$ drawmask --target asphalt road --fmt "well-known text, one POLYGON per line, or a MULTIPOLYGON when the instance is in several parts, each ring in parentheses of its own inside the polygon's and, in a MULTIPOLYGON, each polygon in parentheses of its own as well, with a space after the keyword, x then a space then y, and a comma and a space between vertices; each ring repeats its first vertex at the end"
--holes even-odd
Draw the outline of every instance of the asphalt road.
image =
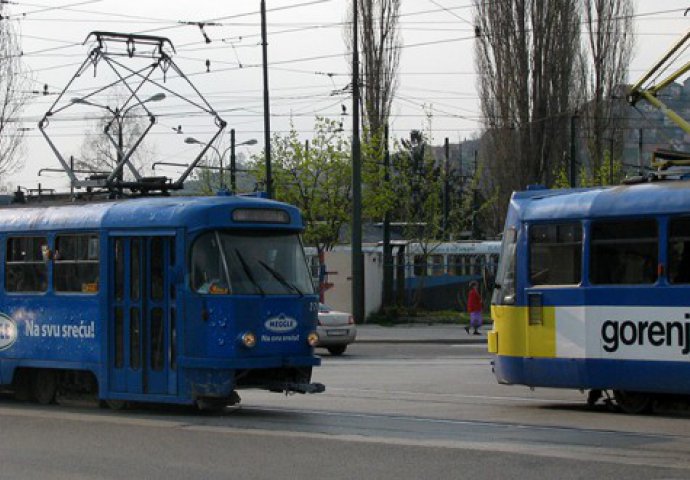
POLYGON ((585 397, 578 392, 530 389, 497 385, 491 376, 490 361, 482 345, 380 344, 356 344, 342 357, 323 356, 323 365, 315 373, 315 380, 327 384, 327 392, 312 396, 243 392, 243 403, 218 415, 200 414, 188 408, 150 407, 118 412, 82 407, 43 407, 0 398, 0 478, 101 479, 132 478, 163 479, 215 478, 254 479, 321 477, 344 479, 440 479, 471 478, 583 479, 602 478, 669 479, 690 478, 690 418, 682 415, 628 416, 600 407, 593 411, 585 409, 585 397))

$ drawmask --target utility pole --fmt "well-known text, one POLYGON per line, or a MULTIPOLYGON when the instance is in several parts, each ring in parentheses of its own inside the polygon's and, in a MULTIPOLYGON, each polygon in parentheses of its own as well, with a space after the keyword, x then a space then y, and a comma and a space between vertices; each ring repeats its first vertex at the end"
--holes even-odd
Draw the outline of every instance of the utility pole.
POLYGON ((266 4, 265 6, 265 0, 261 0, 261 27, 262 45, 263 67, 263 92, 264 114, 264 130, 266 182, 266 193, 268 198, 272 198, 272 184, 271 161, 271 138, 270 115, 269 91, 267 48, 266 4))
MULTIPOLYGON (((472 190, 472 236, 474 240, 478 239, 479 235, 478 228, 477 216, 478 202, 478 189, 476 184, 472 190)), ((474 169, 473 176, 476 180, 477 177, 478 161, 478 150, 474 150, 474 169)))
POLYGON ((643 171, 643 144, 644 146, 643 137, 643 130, 641 127, 638 131, 638 164, 640 172, 641 175, 643 171))
POLYGON ((449 138, 447 136, 444 143, 444 158, 445 162, 444 169, 444 177, 442 205, 443 211, 442 224, 443 240, 447 240, 448 234, 447 235, 449 210, 449 171, 450 155, 449 138))
MULTIPOLYGON (((232 193, 236 195, 236 164, 235 141, 236 143, 235 134, 235 130, 234 128, 230 130, 231 144, 230 157, 231 189, 232 193)), ((222 168, 221 170, 221 183, 222 181, 222 168)))
POLYGON ((614 143, 614 137, 612 132, 610 140, 610 148, 609 169, 610 169, 609 174, 609 185, 613 185, 614 181, 614 171, 613 173, 614 165, 614 159, 613 155, 614 143))
MULTIPOLYGON (((123 152, 124 144, 123 133, 124 119, 119 115, 121 114, 120 110, 116 108, 114 113, 114 117, 116 121, 118 130, 118 134, 117 139, 118 139, 117 154, 117 161, 116 165, 120 166, 120 164, 123 158, 123 152)), ((117 189, 119 193, 119 197, 122 197, 123 193, 123 189, 122 184, 124 180, 124 166, 121 166, 117 174, 117 189)))
MULTIPOLYGON (((74 156, 70 155, 70 169, 73 173, 74 171, 74 156)), ((70 196, 72 197, 74 194, 74 183, 72 182, 70 182, 70 196)))
POLYGON ((463 171, 463 144, 465 141, 465 139, 459 141, 459 161, 458 172, 459 184, 458 201, 461 208, 464 212, 463 198, 465 179, 463 171))
MULTIPOLYGON (((387 208, 384 214, 383 225, 383 292, 382 305, 385 307, 389 306, 392 302, 393 270, 393 261, 391 244, 390 223, 390 210, 387 208)), ((390 162, 389 139, 389 128, 386 124, 384 131, 384 186, 389 189, 390 175, 390 162)))
POLYGON ((573 114, 570 119, 570 148, 569 171, 569 183, 571 188, 575 188, 576 184, 576 125, 577 115, 573 114))
POLYGON ((359 79, 358 12, 358 0, 353 0, 353 46, 352 69, 353 106, 352 175, 353 210, 352 215, 352 264, 351 268, 352 284, 352 312, 356 323, 362 323, 365 319, 364 290, 364 270, 362 250, 361 192, 361 156, 360 133, 360 108, 359 79))

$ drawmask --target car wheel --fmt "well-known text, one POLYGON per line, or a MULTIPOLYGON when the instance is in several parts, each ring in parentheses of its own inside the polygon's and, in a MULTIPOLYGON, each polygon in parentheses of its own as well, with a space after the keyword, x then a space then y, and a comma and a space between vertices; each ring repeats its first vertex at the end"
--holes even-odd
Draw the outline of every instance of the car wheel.
POLYGON ((336 356, 342 355, 346 350, 347 346, 345 345, 341 345, 343 346, 339 346, 327 347, 327 349, 331 355, 336 356))

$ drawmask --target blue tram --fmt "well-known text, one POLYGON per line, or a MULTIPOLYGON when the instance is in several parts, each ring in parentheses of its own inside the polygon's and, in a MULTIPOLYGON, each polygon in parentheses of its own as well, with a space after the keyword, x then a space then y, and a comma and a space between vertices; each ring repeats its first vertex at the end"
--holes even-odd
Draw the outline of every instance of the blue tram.
POLYGON ((311 382, 312 368, 321 362, 313 353, 318 305, 299 235, 304 226, 297 208, 270 200, 241 196, 185 197, 157 197, 78 204, 7 207, 0 209, 0 280, 0 384, 11 387, 19 398, 33 397, 43 404, 72 395, 92 394, 116 408, 128 401, 222 406, 238 402, 237 389, 256 388, 279 392, 320 392, 324 385, 311 382))
POLYGON ((649 409, 654 399, 667 394, 687 396, 690 392, 690 211, 690 182, 682 171, 677 176, 667 175, 657 181, 603 188, 560 190, 535 189, 513 194, 508 211, 492 305, 493 329, 489 335, 489 351, 495 354, 494 370, 499 383, 590 390, 590 401, 594 402, 601 392, 613 391, 614 400, 627 412, 640 412, 649 409))

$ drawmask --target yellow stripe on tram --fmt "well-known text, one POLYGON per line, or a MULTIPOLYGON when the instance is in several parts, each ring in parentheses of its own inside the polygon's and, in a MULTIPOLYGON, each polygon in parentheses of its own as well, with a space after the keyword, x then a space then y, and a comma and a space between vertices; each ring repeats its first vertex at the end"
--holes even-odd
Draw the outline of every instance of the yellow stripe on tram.
POLYGON ((529 307, 517 306, 492 306, 491 310, 493 322, 493 329, 489 333, 488 344, 489 352, 500 355, 524 357, 543 357, 552 358, 556 357, 556 332, 555 307, 551 306, 542 307, 541 323, 529 323, 529 307))

